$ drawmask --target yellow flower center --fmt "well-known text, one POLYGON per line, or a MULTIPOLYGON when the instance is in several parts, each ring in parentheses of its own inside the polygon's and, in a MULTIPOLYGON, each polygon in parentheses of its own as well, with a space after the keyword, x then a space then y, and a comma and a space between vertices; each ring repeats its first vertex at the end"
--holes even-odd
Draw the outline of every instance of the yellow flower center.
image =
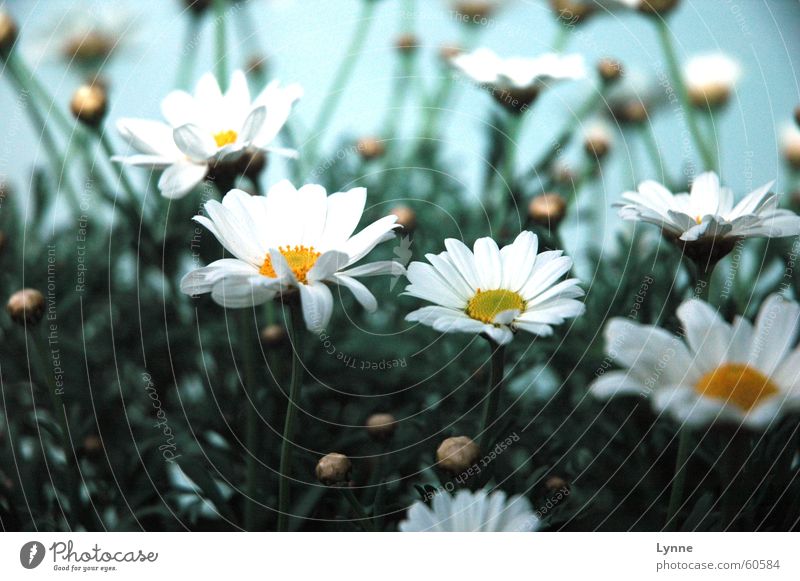
POLYGON ((695 220, 698 225, 702 223, 702 217, 701 215, 697 215, 695 218, 695 220))
MULTIPOLYGON (((321 254, 312 247, 298 246, 291 247, 286 246, 277 248, 282 255, 298 281, 304 284, 307 282, 307 275, 321 254)), ((260 269, 260 274, 275 279, 277 275, 272 264, 271 258, 268 254, 260 269)))
POLYGON ((524 301, 520 295, 512 291, 502 289, 482 291, 478 289, 475 295, 469 300, 466 310, 467 315, 472 318, 489 324, 493 323, 495 317, 500 313, 510 310, 524 310, 524 301))
POLYGON ((230 130, 226 130, 217 133, 213 136, 217 146, 222 147, 236 142, 238 135, 236 131, 230 130))
POLYGON ((762 401, 779 393, 779 389, 769 378, 759 371, 747 365, 734 363, 727 363, 705 374, 698 382, 695 387, 696 392, 706 397, 728 401, 745 411, 749 411, 762 401))

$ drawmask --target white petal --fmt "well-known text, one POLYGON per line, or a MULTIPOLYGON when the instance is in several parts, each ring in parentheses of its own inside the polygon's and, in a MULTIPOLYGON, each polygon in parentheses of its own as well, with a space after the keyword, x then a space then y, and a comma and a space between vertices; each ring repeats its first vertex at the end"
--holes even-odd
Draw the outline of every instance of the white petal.
POLYGON ((338 273, 333 279, 335 282, 347 288, 351 291, 358 302, 369 312, 373 312, 378 308, 377 300, 373 294, 360 282, 353 278, 338 273))
POLYGON ((319 283, 306 285, 302 284, 299 285, 303 315, 308 330, 312 332, 321 332, 328 324, 332 315, 333 307, 333 298, 330 290, 325 284, 319 283))
POLYGON ((355 230, 362 216, 366 201, 367 189, 362 187, 358 187, 345 192, 336 192, 327 197, 327 208, 326 219, 321 243, 327 248, 334 247, 343 243, 348 240, 355 230))
POLYGON ((159 179, 158 186, 162 194, 166 197, 172 199, 180 198, 187 194, 204 180, 208 171, 208 166, 204 164, 198 164, 187 161, 182 161, 172 165, 165 170, 159 179))
POLYGON ((197 161, 201 161, 209 159, 215 155, 218 149, 213 137, 209 133, 198 126, 189 124, 176 128, 173 132, 174 141, 180 150, 187 156, 193 160, 197 161))

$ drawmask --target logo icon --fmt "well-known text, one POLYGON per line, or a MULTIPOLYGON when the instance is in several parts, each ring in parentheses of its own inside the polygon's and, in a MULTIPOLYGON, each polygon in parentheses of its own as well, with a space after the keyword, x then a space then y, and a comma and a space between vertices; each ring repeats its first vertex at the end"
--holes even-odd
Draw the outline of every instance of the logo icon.
POLYGON ((35 541, 30 541, 23 545, 20 551, 20 561, 23 567, 27 569, 33 569, 40 565, 45 556, 45 548, 42 543, 35 541))

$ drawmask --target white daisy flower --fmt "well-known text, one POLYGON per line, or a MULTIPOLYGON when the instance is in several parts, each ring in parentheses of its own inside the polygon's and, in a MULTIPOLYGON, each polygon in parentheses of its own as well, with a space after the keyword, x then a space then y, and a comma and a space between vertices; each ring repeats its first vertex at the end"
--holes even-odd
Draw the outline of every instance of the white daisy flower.
POLYGON ((584 294, 575 278, 556 282, 572 269, 572 259, 562 255, 562 250, 538 253, 538 240, 535 234, 525 231, 518 235, 515 241, 501 250, 490 237, 478 239, 474 245, 474 253, 457 239, 445 239, 446 252, 425 255, 430 263, 412 262, 406 275, 410 283, 404 293, 436 304, 409 313, 405 320, 429 325, 437 331, 484 334, 500 345, 510 342, 515 331, 520 330, 543 336, 552 335, 552 326, 583 314, 586 305, 576 299, 584 294))
POLYGON ((498 490, 490 494, 485 490, 476 491, 460 490, 453 496, 445 492, 438 493, 433 497, 430 507, 421 501, 417 501, 409 508, 407 519, 400 523, 399 527, 402 532, 528 532, 535 531, 539 525, 539 520, 531 509, 530 503, 525 497, 515 496, 507 500, 506 493, 498 490))
POLYGON ((658 327, 643 325, 621 318, 612 319, 605 329, 606 353, 627 370, 605 373, 589 387, 594 395, 604 398, 622 394, 649 396, 655 409, 669 413, 677 420, 691 426, 702 427, 718 421, 736 422, 760 430, 776 421, 783 412, 800 410, 800 348, 794 348, 800 319, 800 305, 775 294, 767 298, 760 310, 754 325, 742 317, 736 317, 732 325, 725 322, 716 310, 702 300, 690 299, 682 304, 676 312, 685 332, 685 341, 658 327))
POLYGON ((688 93, 691 101, 695 106, 703 108, 722 105, 726 102, 742 75, 741 66, 737 61, 722 53, 715 53, 695 56, 689 59, 684 67, 684 77, 688 93))
POLYGON ((298 190, 288 181, 282 181, 271 188, 266 196, 252 196, 240 190, 230 190, 221 201, 209 200, 204 206, 208 217, 198 216, 193 219, 206 227, 233 257, 219 260, 186 275, 181 282, 181 291, 192 296, 210 292, 214 301, 227 308, 245 308, 266 302, 278 296, 298 290, 306 325, 313 332, 321 331, 329 322, 333 307, 333 297, 328 284, 336 284, 348 288, 364 308, 373 312, 377 307, 376 297, 355 277, 388 274, 400 276, 405 269, 395 261, 381 261, 350 268, 380 243, 392 238, 397 219, 395 215, 386 216, 353 235, 362 215, 366 199, 366 188, 356 188, 328 196, 322 185, 306 185, 298 190))
POLYGON ((488 48, 480 48, 471 53, 460 54, 451 60, 454 66, 473 81, 488 88, 495 99, 505 106, 517 112, 525 109, 536 97, 540 90, 558 81, 570 79, 575 80, 585 78, 588 74, 582 54, 562 55, 555 53, 548 53, 532 58, 502 58, 488 48))
POLYGON ((135 119, 120 119, 116 125, 121 134, 138 153, 130 156, 117 156, 113 160, 131 165, 165 170, 159 181, 159 187, 163 195, 170 198, 181 198, 204 180, 210 169, 220 162, 232 162, 249 149, 258 149, 295 157, 296 152, 271 146, 289 116, 293 103, 302 96, 302 89, 296 83, 283 88, 277 80, 272 82, 252 101, 244 72, 234 71, 228 91, 223 94, 214 76, 206 73, 200 80, 193 95, 183 91, 173 91, 163 100, 161 110, 167 122, 135 119))
POLYGON ((619 214, 624 220, 641 221, 657 225, 669 236, 688 242, 722 240, 735 241, 739 239, 754 237, 782 237, 800 235, 800 217, 790 211, 777 208, 778 196, 769 191, 774 182, 770 182, 748 194, 736 205, 731 188, 720 186, 719 178, 714 172, 700 174, 693 182, 690 193, 673 194, 662 185, 654 181, 645 181, 640 184, 637 192, 626 192, 621 196, 626 202, 614 204, 620 208, 619 214))

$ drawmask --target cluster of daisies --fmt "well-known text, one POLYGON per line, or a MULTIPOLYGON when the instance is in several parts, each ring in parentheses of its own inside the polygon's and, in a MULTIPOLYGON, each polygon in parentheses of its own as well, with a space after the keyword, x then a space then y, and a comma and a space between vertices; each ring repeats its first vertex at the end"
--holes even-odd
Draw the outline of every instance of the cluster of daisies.
MULTIPOLYGON (((317 333, 328 325, 335 307, 333 285, 347 288, 368 313, 378 309, 377 299, 360 279, 380 275, 407 276, 406 295, 430 303, 408 314, 406 320, 445 333, 455 332, 483 336, 496 345, 507 345, 520 331, 540 336, 552 335, 554 327, 585 312, 579 280, 571 276, 573 261, 560 250, 540 250, 537 235, 526 230, 502 248, 491 237, 477 239, 471 248, 456 239, 443 240, 444 249, 406 267, 395 261, 367 261, 373 248, 396 237, 397 216, 386 216, 358 230, 368 195, 364 187, 328 194, 323 186, 308 184, 298 188, 282 180, 261 196, 234 189, 204 205, 206 215, 193 218, 212 233, 230 256, 188 273, 181 282, 182 291, 191 296, 209 293, 215 302, 227 308, 249 308, 277 298, 297 297, 307 329, 317 333)), ((800 352, 795 346, 800 305, 776 294, 765 302, 754 324, 739 316, 730 324, 708 303, 692 297, 677 310, 684 332, 680 337, 659 328, 613 318, 605 328, 608 355, 621 367, 597 378, 590 390, 600 398, 632 393, 649 398, 655 409, 693 427, 728 421, 765 430, 786 411, 800 408, 800 352)), ((161 104, 165 121, 119 119, 118 129, 136 153, 118 158, 122 163, 164 170, 158 186, 169 199, 185 195, 217 170, 257 151, 295 155, 275 143, 302 88, 273 82, 257 98, 251 98, 244 74, 236 71, 224 93, 212 75, 203 76, 193 94, 176 90, 161 104)), ((712 172, 696 176, 689 193, 673 193, 657 182, 645 181, 633 192, 624 192, 618 213, 624 219, 656 225, 666 237, 681 245, 691 257, 716 257, 745 238, 800 235, 800 217, 780 208, 769 183, 735 202, 735 195, 712 172)), ((452 65, 518 113, 552 82, 585 77, 585 64, 580 56, 551 54, 533 59, 503 59, 486 49, 455 57, 452 65)), ((430 506, 420 502, 411 507, 401 530, 535 530, 538 521, 526 498, 462 490, 455 495, 437 494, 430 506)))

